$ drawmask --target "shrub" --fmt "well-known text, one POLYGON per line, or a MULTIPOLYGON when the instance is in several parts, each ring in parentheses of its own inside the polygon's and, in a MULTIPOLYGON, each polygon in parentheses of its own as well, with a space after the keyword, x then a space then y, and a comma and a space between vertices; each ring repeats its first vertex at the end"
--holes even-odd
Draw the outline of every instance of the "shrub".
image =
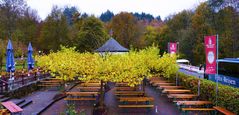
MULTIPOLYGON (((179 78, 178 76, 179 84, 184 86, 189 89, 191 89, 194 94, 197 94, 198 92, 198 80, 200 80, 200 94, 199 99, 202 100, 207 100, 212 101, 215 106, 216 104, 216 83, 212 81, 198 78, 193 76, 189 76, 182 73, 179 73, 179 78)), ((225 108, 237 114, 239 114, 239 90, 238 88, 234 88, 230 86, 223 85, 219 83, 218 86, 218 88, 217 105, 225 108)), ((175 76, 171 76, 170 79, 170 80, 175 81, 175 76)))

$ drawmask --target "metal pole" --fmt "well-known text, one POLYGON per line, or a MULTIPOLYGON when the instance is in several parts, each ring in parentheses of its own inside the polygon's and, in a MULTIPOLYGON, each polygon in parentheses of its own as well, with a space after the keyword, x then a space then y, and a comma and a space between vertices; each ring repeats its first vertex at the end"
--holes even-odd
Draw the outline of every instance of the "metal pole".
POLYGON ((179 55, 179 42, 177 42, 177 51, 179 55))
POLYGON ((169 54, 170 52, 169 45, 169 41, 167 45, 168 50, 167 48, 169 54))
POLYGON ((216 70, 217 68, 216 73, 216 79, 217 77, 216 82, 216 107, 218 103, 217 101, 219 100, 217 100, 218 94, 218 50, 219 42, 218 44, 219 39, 218 38, 218 34, 216 35, 217 45, 217 58, 216 63, 217 65, 216 70))

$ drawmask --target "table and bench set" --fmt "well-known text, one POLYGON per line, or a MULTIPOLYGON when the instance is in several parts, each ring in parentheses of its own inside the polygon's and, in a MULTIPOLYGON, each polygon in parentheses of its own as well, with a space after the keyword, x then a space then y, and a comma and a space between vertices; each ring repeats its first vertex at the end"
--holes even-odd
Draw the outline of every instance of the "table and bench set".
POLYGON ((162 95, 167 95, 168 99, 174 103, 182 112, 182 114, 187 114, 190 112, 204 112, 217 115, 218 113, 228 115, 235 115, 235 114, 224 108, 216 106, 213 106, 213 104, 211 101, 203 100, 198 100, 198 95, 194 94, 191 93, 191 90, 187 89, 186 90, 183 86, 179 86, 175 85, 175 83, 170 82, 161 78, 155 77, 152 78, 148 80, 150 85, 158 90, 162 91, 162 95))

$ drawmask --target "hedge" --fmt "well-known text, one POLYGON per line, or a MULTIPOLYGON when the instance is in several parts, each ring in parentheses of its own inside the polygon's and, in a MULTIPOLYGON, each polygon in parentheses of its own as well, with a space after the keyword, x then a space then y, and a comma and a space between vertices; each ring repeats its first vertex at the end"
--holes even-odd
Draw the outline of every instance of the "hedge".
MULTIPOLYGON (((198 99, 201 100, 207 100, 212 101, 215 106, 216 104, 216 83, 212 81, 204 79, 200 79, 196 77, 192 76, 189 76, 179 72, 178 77, 179 84, 187 88, 187 89, 191 89, 194 94, 198 94, 198 80, 200 80, 200 95, 198 99)), ((219 83, 218 86, 217 106, 223 107, 237 114, 239 114, 239 88, 235 88, 230 86, 223 85, 219 83)), ((172 76, 171 75, 170 80, 175 82, 176 76, 172 76)))

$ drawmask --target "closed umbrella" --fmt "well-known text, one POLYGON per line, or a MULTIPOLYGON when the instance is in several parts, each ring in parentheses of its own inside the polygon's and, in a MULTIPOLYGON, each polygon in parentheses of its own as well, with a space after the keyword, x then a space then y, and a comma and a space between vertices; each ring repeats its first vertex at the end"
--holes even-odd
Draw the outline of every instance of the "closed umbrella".
POLYGON ((11 91, 13 88, 14 83, 13 85, 14 77, 12 77, 12 72, 16 71, 15 70, 15 65, 14 56, 12 44, 10 40, 8 42, 7 49, 6 64, 6 71, 9 72, 10 72, 10 80, 9 78, 10 85, 9 86, 11 87, 9 87, 11 91))
POLYGON ((7 49, 6 64, 6 71, 11 73, 12 72, 16 71, 15 70, 15 65, 14 56, 12 44, 10 40, 8 42, 7 49))
POLYGON ((28 70, 30 70, 34 68, 34 60, 32 55, 33 53, 33 49, 31 43, 29 43, 28 48, 28 59, 27 57, 28 70))

